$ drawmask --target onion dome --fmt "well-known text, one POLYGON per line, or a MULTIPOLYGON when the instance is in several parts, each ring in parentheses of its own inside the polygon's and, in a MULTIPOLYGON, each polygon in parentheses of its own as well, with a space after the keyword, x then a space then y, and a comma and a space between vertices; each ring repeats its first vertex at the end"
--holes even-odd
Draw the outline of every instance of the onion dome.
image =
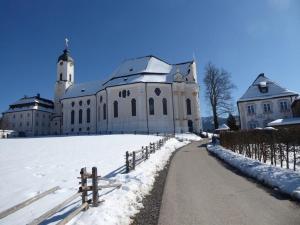
POLYGON ((58 57, 58 61, 56 62, 63 61, 70 62, 74 62, 73 58, 71 57, 69 53, 70 53, 68 49, 66 48, 63 52, 63 54, 58 57))

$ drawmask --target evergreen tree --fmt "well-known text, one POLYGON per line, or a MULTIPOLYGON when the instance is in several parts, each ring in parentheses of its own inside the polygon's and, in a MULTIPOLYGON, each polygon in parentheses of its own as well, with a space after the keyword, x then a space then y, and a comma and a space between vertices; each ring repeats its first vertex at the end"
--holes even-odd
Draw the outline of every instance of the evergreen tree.
POLYGON ((227 124, 231 131, 232 130, 238 130, 238 126, 236 124, 236 120, 234 116, 233 116, 230 112, 229 115, 227 119, 227 124))

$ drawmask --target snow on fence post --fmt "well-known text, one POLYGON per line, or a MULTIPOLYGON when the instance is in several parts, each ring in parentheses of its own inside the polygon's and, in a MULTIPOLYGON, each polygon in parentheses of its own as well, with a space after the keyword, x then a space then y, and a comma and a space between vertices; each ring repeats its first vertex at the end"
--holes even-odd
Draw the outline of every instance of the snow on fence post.
POLYGON ((92 170, 92 201, 93 207, 97 207, 99 204, 98 186, 98 180, 97 171, 97 167, 93 167, 92 170))
MULTIPOLYGON (((88 202, 87 191, 87 176, 86 167, 85 167, 83 168, 82 168, 80 173, 81 175, 81 183, 82 199, 82 204, 86 204, 84 203, 88 202)), ((88 205, 86 209, 85 207, 83 210, 87 210, 88 207, 88 205)))
POLYGON ((129 153, 130 152, 126 151, 126 173, 129 173, 130 169, 129 160, 129 153))

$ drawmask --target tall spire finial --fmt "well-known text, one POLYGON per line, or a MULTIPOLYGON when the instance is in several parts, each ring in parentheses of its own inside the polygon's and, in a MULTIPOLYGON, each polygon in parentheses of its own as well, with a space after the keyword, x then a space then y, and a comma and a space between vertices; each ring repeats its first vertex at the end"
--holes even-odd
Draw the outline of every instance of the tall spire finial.
POLYGON ((69 42, 68 38, 65 38, 65 48, 68 49, 68 42, 69 42))

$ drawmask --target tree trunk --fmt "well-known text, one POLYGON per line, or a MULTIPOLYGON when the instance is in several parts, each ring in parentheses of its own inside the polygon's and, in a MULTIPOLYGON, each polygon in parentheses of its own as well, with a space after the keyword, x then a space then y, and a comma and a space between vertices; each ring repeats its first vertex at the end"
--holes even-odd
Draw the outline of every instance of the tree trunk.
POLYGON ((217 129, 218 129, 219 125, 218 122, 217 111, 216 106, 212 106, 213 110, 213 114, 214 124, 214 128, 217 129))

